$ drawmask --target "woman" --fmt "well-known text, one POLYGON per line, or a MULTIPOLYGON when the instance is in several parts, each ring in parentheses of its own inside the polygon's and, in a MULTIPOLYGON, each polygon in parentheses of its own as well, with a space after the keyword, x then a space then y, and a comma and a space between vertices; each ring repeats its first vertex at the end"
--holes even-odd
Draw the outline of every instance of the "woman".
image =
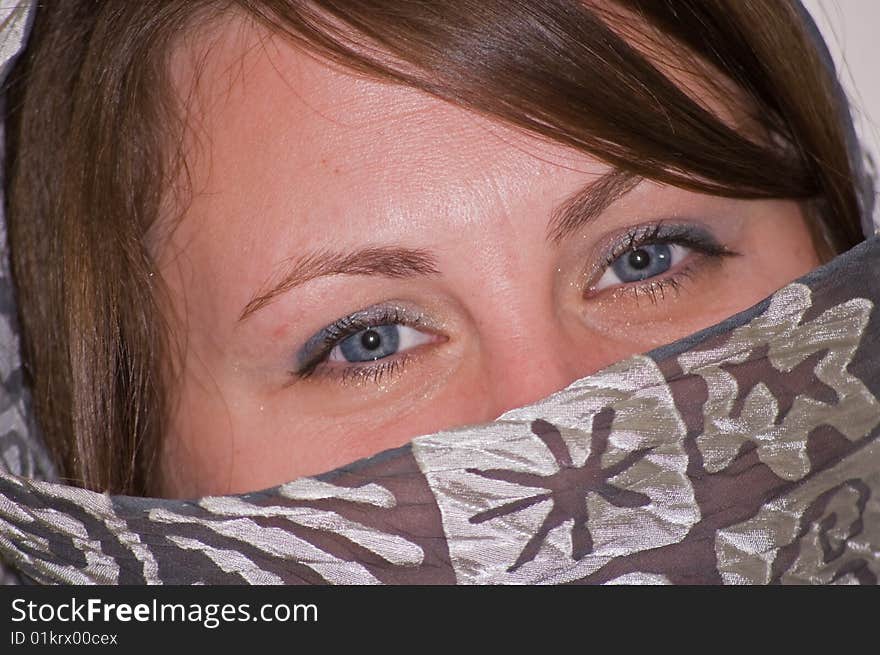
MULTIPOLYGON (((803 563, 805 535, 829 507, 854 499, 857 514, 843 540, 855 550, 876 531, 870 456, 847 468, 849 455, 870 451, 880 418, 863 341, 874 311, 869 291, 821 303, 810 284, 795 284, 710 332, 627 360, 737 313, 857 243, 867 214, 833 83, 796 7, 782 4, 570 3, 312 4, 187 2, 145 6, 71 4, 37 15, 32 44, 14 71, 10 92, 10 244, 40 427, 64 475, 94 489, 189 497, 261 489, 403 444, 416 434, 504 417, 487 427, 419 438, 403 449, 256 495, 201 499, 195 507, 118 497, 81 524, 92 539, 128 544, 116 558, 119 580, 292 582, 699 581, 873 579, 875 563, 853 555, 825 571, 803 563), (771 500, 791 503, 798 520, 782 527, 771 500), (777 541, 742 538, 770 524, 777 541)), ((815 289, 829 287, 846 262, 813 277, 815 289)), ((15 560, 33 576, 35 554, 18 548, 15 560)), ((90 562, 61 575, 95 578, 90 562)))

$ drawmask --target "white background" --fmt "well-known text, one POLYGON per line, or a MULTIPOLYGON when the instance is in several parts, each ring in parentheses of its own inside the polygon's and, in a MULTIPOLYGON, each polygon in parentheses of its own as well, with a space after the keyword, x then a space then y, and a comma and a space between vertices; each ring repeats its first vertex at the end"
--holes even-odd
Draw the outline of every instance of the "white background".
POLYGON ((811 13, 822 31, 838 66, 839 76, 850 99, 863 142, 873 151, 875 161, 880 163, 880 0, 803 0, 804 4, 811 13))

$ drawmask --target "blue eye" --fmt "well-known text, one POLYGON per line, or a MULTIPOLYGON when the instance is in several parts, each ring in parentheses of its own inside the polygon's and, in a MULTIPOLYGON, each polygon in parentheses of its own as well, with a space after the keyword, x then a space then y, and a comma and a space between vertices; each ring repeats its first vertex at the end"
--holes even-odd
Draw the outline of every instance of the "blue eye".
POLYGON ((611 265, 614 272, 622 282, 629 282, 640 281, 661 274, 669 269, 671 265, 671 247, 667 244, 650 244, 631 251, 621 256, 611 265))
POLYGON ((328 357, 328 361, 349 362, 353 363, 379 360, 428 342, 432 340, 432 336, 407 326, 398 324, 390 324, 371 327, 361 330, 342 340, 333 348, 328 357))
POLYGON ((374 377, 378 379, 386 375, 392 368, 399 369, 407 357, 394 357, 419 346, 444 340, 437 326, 421 312, 397 305, 376 305, 341 318, 326 326, 307 340, 296 355, 297 367, 292 373, 299 378, 307 378, 313 375, 342 375, 346 379, 374 377), (386 360, 375 364, 368 363, 386 360))
POLYGON ((617 257, 610 265, 593 288, 600 289, 616 285, 642 281, 665 273, 682 260, 688 252, 688 248, 676 244, 660 243, 642 245, 632 249, 617 257))

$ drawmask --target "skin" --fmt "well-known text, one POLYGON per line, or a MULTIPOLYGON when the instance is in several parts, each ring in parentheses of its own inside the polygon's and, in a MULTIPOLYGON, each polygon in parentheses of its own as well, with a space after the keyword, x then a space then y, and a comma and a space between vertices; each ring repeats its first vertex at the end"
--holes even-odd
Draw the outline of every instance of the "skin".
POLYGON ((533 402, 618 360, 672 341, 742 311, 819 263, 798 203, 781 200, 750 201, 712 197, 644 181, 558 244, 548 237, 548 226, 561 203, 611 169, 590 156, 534 139, 410 89, 363 79, 331 67, 276 38, 230 20, 178 49, 172 66, 177 90, 189 105, 186 157, 192 186, 182 213, 157 243, 156 254, 168 292, 171 332, 179 353, 169 434, 161 455, 161 494, 182 497, 250 491, 328 470, 441 429, 493 420, 507 409, 533 402), (368 365, 331 361, 303 380, 296 376, 297 354, 310 337, 339 318, 383 302, 423 315, 430 326, 413 328, 424 342, 406 352, 368 365), (276 296, 241 321, 244 308, 304 253, 389 246, 431 251, 437 273, 408 278, 340 273, 313 279, 276 296), (700 228, 737 256, 713 257, 685 247, 671 270, 643 283, 607 285, 609 250, 634 228, 659 224, 700 228), (394 371, 358 377, 342 369, 380 364, 395 360, 394 371))

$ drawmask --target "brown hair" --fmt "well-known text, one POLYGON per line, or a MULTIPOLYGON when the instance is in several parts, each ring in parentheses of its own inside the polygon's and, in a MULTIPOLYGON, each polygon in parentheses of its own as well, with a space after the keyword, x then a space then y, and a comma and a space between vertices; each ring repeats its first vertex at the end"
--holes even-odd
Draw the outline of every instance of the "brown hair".
POLYGON ((843 126, 847 112, 795 3, 778 0, 620 0, 604 3, 577 0, 405 2, 397 0, 168 0, 161 2, 67 0, 38 8, 29 47, 17 63, 7 85, 8 180, 6 198, 13 272, 19 295, 25 361, 39 424, 64 478, 92 489, 138 494, 149 493, 167 414, 169 340, 148 240, 168 192, 179 183, 184 115, 171 90, 168 60, 178 38, 190 27, 234 9, 349 69, 410 86, 600 158, 626 172, 697 191, 743 198, 797 197, 815 209, 814 236, 830 253, 844 250, 860 241, 859 210, 843 126), (731 124, 700 103, 676 77, 681 66, 688 66, 703 86, 749 114, 750 131, 731 124))

